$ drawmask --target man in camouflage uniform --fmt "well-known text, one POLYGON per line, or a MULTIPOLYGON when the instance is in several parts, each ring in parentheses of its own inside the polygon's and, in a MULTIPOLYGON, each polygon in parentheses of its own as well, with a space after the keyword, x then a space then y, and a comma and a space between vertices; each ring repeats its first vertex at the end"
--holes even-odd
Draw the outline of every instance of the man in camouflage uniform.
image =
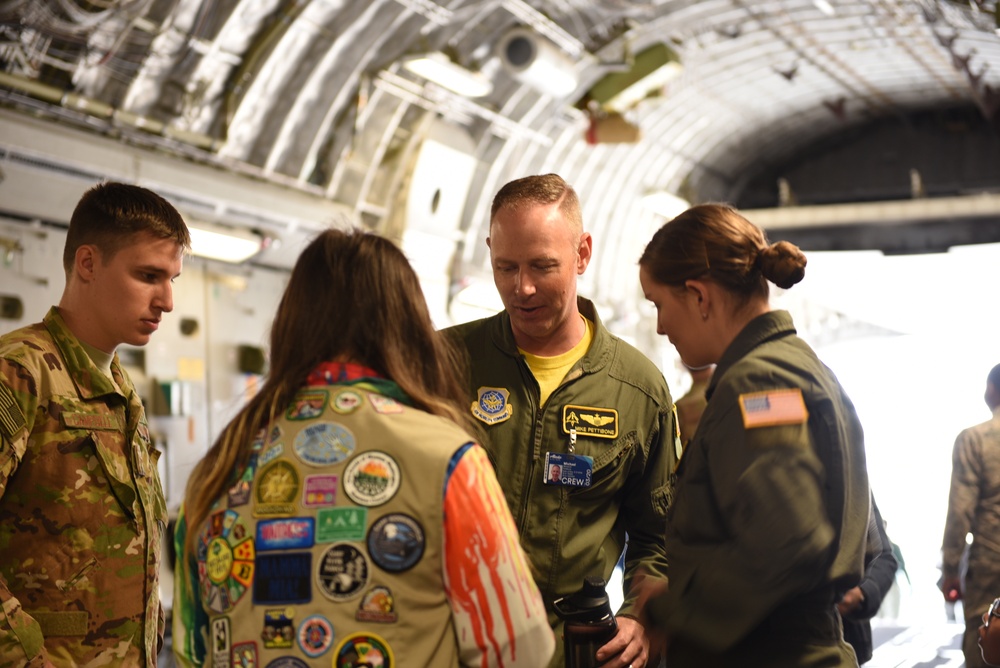
POLYGON ((978 630, 982 616, 996 596, 1000 596, 1000 364, 989 371, 984 399, 992 412, 992 419, 962 431, 954 444, 949 502, 942 547, 942 578, 940 586, 948 601, 956 595, 963 600, 966 628, 963 640, 963 651, 968 668, 985 666, 978 644, 978 630), (960 563, 969 532, 974 538, 969 550, 968 570, 963 583, 960 571, 960 563))
POLYGON ((0 666, 155 666, 164 625, 157 587, 162 537, 168 516, 141 400, 115 353, 119 344, 144 345, 158 326, 162 314, 173 310, 171 282, 180 273, 184 249, 190 245, 189 233, 178 211, 150 190, 120 183, 103 183, 86 192, 72 215, 63 257, 67 283, 58 307, 52 307, 42 322, 0 336, 0 666))

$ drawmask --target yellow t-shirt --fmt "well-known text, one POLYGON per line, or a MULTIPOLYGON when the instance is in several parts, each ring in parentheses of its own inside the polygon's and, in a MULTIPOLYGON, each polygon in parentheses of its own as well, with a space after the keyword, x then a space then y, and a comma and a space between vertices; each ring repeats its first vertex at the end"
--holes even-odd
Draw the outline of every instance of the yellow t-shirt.
POLYGON ((519 349, 539 385, 541 394, 541 405, 545 405, 549 396, 558 386, 575 363, 585 355, 593 340, 593 324, 581 314, 586 327, 584 335, 580 342, 567 352, 553 357, 544 357, 531 354, 519 349))

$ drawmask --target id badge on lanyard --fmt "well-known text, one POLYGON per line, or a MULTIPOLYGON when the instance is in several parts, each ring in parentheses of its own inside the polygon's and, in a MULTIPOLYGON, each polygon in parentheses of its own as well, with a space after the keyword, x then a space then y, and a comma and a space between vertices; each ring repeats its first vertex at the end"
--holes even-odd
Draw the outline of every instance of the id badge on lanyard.
POLYGON ((589 487, 592 481, 593 459, 589 456, 570 453, 550 452, 545 453, 544 483, 548 485, 575 487, 589 487))

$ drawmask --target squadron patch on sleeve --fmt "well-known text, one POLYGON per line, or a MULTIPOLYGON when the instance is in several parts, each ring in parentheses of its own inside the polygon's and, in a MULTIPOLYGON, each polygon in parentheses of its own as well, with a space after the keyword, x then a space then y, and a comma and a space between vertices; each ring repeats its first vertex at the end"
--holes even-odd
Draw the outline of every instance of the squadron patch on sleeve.
POLYGON ((801 390, 796 388, 741 394, 739 398, 739 404, 745 429, 771 426, 795 424, 803 424, 808 418, 808 411, 805 405, 801 390))
POLYGON ((489 425, 497 424, 506 421, 512 416, 513 408, 509 401, 509 390, 501 388, 479 387, 477 400, 471 404, 471 411, 474 417, 489 425))

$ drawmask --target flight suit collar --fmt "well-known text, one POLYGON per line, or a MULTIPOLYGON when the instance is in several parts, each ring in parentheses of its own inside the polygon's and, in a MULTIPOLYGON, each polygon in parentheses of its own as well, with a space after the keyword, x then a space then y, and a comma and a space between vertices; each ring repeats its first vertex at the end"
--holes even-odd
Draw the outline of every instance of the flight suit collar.
POLYGON ((714 389, 727 370, 731 366, 750 353, 754 349, 767 341, 782 337, 797 334, 790 314, 783 310, 774 310, 761 315, 751 320, 737 336, 721 356, 705 394, 707 399, 711 399, 714 389))
MULTIPOLYGON (((582 315, 593 323, 593 339, 589 349, 577 365, 583 373, 592 373, 604 367, 609 361, 611 350, 608 344, 609 334, 602 324, 592 301, 579 296, 577 300, 578 310, 582 315)), ((496 320, 491 335, 494 345, 504 353, 513 358, 520 358, 520 354, 512 331, 510 317, 507 311, 502 311, 496 320)))
MULTIPOLYGON (((122 395, 120 391, 108 377, 97 367, 59 313, 57 307, 53 306, 42 320, 59 351, 68 374, 75 386, 79 396, 86 400, 112 394, 122 395)), ((123 377, 117 352, 113 356, 111 367, 113 376, 117 379, 123 377)))

